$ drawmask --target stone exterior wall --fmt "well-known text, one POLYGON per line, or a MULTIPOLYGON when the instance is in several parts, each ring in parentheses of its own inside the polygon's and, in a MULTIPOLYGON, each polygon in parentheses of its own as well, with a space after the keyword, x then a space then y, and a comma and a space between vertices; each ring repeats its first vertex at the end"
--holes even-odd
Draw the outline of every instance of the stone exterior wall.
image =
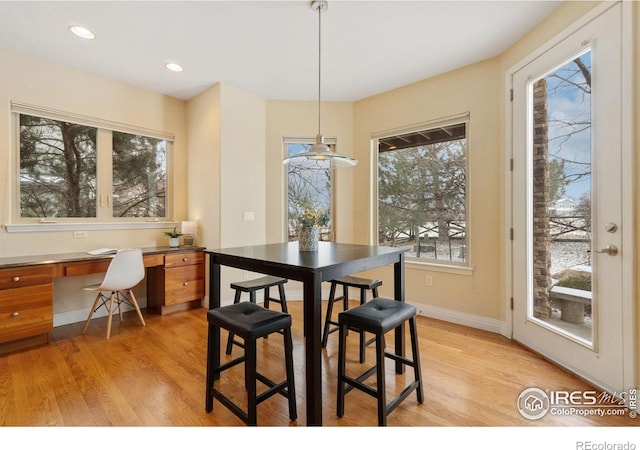
POLYGON ((549 289, 551 285, 550 266, 551 262, 550 247, 549 216, 549 191, 550 183, 549 174, 548 147, 547 86, 546 79, 543 78, 534 84, 533 112, 534 116, 533 160, 533 258, 534 276, 533 280, 534 310, 534 317, 541 319, 549 319, 551 315, 551 306, 549 300, 549 289))

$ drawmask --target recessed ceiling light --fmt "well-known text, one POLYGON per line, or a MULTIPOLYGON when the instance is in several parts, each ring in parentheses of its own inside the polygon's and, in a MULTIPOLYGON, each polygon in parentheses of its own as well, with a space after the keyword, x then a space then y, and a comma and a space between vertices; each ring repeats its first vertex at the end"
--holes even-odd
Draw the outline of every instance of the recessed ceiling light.
POLYGON ((182 66, 176 63, 168 62, 170 63, 166 63, 165 66, 168 70, 175 72, 181 72, 184 70, 182 66))
POLYGON ((95 35, 93 32, 86 28, 81 26, 69 26, 69 30, 76 35, 82 38, 92 40, 90 39, 95 39, 95 35))

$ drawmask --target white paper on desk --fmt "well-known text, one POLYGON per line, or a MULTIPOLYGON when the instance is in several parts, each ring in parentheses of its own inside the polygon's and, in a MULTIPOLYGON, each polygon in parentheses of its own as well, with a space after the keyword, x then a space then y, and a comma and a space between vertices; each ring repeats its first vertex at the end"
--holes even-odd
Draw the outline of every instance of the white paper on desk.
POLYGON ((99 248, 101 249, 97 249, 89 251, 86 253, 93 255, 100 255, 113 254, 117 253, 117 249, 107 248, 99 248))

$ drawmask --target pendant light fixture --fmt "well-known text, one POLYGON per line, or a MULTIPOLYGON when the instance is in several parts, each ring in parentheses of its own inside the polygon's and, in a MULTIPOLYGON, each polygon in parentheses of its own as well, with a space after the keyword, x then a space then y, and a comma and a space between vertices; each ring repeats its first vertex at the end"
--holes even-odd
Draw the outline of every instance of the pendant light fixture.
POLYGON ((328 160, 332 167, 351 167, 357 165, 357 160, 350 157, 333 152, 329 146, 324 143, 324 137, 321 132, 321 84, 322 28, 321 19, 322 13, 328 9, 328 3, 324 0, 316 0, 311 2, 311 9, 318 11, 318 108, 318 133, 316 137, 316 143, 311 145, 308 151, 288 156, 283 159, 283 164, 288 165, 293 159, 302 158, 317 160, 328 160))

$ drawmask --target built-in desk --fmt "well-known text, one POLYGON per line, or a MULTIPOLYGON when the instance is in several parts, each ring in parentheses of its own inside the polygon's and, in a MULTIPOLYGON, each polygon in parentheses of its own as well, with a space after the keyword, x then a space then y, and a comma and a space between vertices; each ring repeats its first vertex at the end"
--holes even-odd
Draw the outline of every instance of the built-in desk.
MULTIPOLYGON (((113 255, 103 255, 95 256, 85 253, 64 253, 57 254, 10 257, 0 257, 0 354, 19 349, 48 342, 49 334, 53 327, 53 278, 79 276, 105 272, 113 255)), ((200 307, 205 290, 204 271, 204 247, 153 247, 142 249, 144 264, 147 271, 147 308, 161 314, 200 307)))

